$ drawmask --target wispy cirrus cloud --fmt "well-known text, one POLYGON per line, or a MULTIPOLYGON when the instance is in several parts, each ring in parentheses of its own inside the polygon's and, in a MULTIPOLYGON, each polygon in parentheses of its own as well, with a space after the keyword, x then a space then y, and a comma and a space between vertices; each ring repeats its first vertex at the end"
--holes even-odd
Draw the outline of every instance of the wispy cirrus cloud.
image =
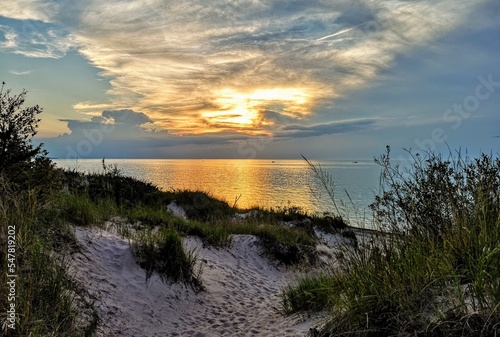
POLYGON ((59 12, 59 6, 56 1, 33 0, 17 0, 15 1, 3 1, 0 10, 0 15, 9 18, 21 20, 36 20, 44 22, 50 22, 59 12))
POLYGON ((34 58, 60 58, 66 55, 67 52, 77 46, 76 42, 73 35, 63 27, 56 24, 35 20, 20 20, 11 18, 1 20, 8 25, 0 25, 0 51, 2 51, 34 58))
POLYGON ((29 75, 31 72, 31 70, 22 71, 18 71, 18 70, 13 69, 8 72, 14 75, 19 76, 29 75))
POLYGON ((17 36, 14 30, 10 27, 2 25, 0 25, 0 49, 4 49, 16 47, 16 38, 17 36))

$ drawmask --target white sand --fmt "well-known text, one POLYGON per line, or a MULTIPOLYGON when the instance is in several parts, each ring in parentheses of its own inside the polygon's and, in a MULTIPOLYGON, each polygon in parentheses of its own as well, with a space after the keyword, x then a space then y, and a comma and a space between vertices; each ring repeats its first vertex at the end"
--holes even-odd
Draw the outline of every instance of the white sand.
POLYGON ((274 310, 279 304, 279 294, 282 289, 293 277, 291 273, 278 269, 260 254, 255 237, 245 235, 235 237, 231 249, 219 249, 204 247, 198 238, 186 238, 185 243, 188 248, 196 248, 203 265, 202 281, 206 288, 205 292, 197 293, 181 285, 169 285, 162 283, 155 274, 146 284, 144 271, 136 264, 127 241, 112 233, 96 229, 91 230, 76 227, 76 237, 83 247, 82 252, 74 255, 72 264, 75 277, 87 287, 92 297, 97 299, 95 305, 102 320, 98 335, 107 337, 116 336, 198 336, 270 336, 305 336, 313 323, 312 321, 300 322, 297 318, 283 317, 274 310))

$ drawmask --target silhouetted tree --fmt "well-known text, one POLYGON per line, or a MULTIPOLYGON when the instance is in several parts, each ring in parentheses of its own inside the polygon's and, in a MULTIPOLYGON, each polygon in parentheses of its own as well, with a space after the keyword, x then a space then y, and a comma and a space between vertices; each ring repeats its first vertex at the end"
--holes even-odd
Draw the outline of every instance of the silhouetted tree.
POLYGON ((9 170, 15 168, 15 164, 31 161, 37 156, 44 154, 41 144, 35 147, 31 142, 37 131, 39 119, 37 117, 43 110, 37 105, 30 107, 22 108, 27 93, 24 89, 19 95, 11 95, 10 90, 3 91, 4 81, 0 93, 0 171, 4 173, 9 170))
POLYGON ((53 162, 47 157, 48 153, 42 148, 42 144, 35 146, 32 142, 33 138, 37 133, 38 124, 40 120, 37 116, 44 110, 37 105, 30 107, 23 107, 26 97, 27 91, 23 90, 19 95, 12 95, 10 90, 4 90, 5 82, 2 82, 2 86, 0 90, 0 175, 5 177, 11 182, 22 187, 31 187, 35 185, 39 186, 53 178, 53 162))

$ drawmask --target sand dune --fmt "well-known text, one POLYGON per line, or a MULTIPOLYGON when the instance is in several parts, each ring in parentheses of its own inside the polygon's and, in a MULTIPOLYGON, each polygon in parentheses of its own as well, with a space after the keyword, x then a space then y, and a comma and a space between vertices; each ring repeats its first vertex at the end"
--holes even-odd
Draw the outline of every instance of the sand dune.
POLYGON ((88 288, 91 297, 96 300, 95 304, 102 322, 99 328, 98 336, 122 336, 126 337, 149 336, 267 336, 305 336, 313 323, 311 320, 302 322, 297 318, 283 317, 275 310, 279 303, 278 296, 282 287, 294 277, 292 272, 279 269, 272 263, 261 255, 255 237, 247 235, 235 236, 232 247, 227 249, 206 248, 198 238, 186 238, 185 243, 188 248, 196 248, 203 267, 202 281, 207 291, 199 293, 180 285, 163 283, 155 274, 146 284, 144 271, 135 263, 128 241, 108 231, 76 227, 76 236, 83 248, 73 256, 72 266, 75 277, 88 288))

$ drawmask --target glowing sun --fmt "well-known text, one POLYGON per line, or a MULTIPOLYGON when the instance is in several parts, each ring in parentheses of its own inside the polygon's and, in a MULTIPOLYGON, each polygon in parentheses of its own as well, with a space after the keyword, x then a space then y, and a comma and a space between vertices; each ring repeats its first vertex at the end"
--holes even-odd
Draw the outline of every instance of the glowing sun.
POLYGON ((215 98, 213 102, 217 109, 208 111, 202 113, 202 117, 215 126, 221 126, 234 128, 247 129, 252 126, 256 128, 274 123, 265 119, 263 113, 267 111, 274 111, 282 115, 298 117, 307 114, 310 96, 305 90, 296 88, 273 88, 271 89, 258 89, 247 92, 241 92, 231 89, 224 89, 219 91, 214 94, 215 98))

